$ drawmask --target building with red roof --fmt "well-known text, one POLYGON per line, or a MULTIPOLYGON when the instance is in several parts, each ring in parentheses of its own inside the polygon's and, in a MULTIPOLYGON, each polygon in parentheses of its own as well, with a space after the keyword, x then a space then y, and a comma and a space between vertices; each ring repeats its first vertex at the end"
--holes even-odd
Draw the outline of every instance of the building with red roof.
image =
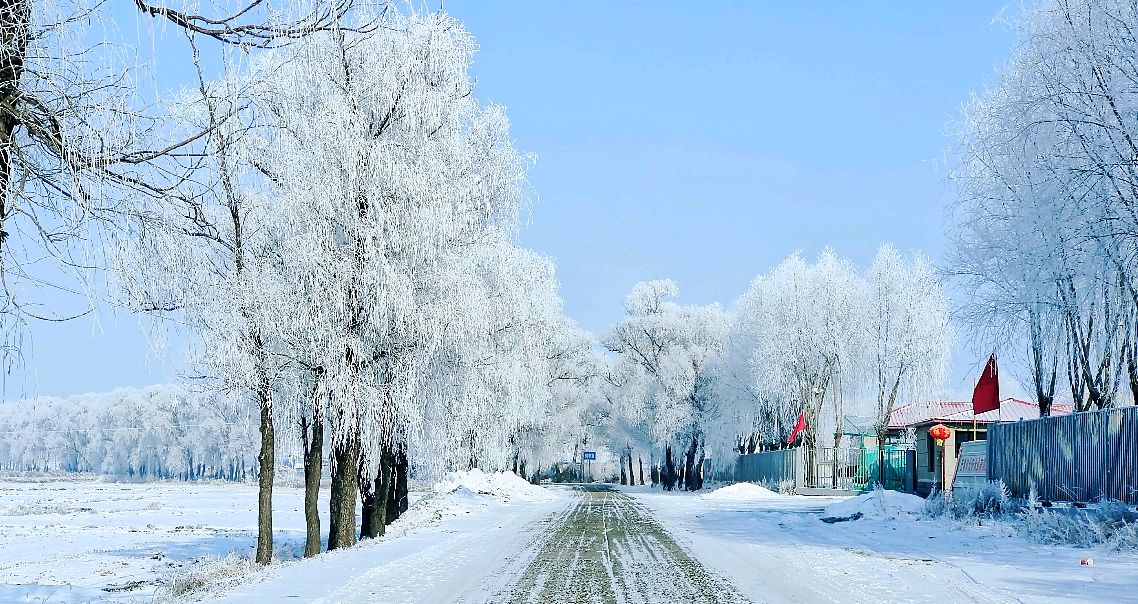
MULTIPOLYGON (((1004 398, 1000 404, 1000 408, 973 416, 971 401, 938 401, 914 403, 895 408, 892 413, 886 445, 915 449, 916 492, 927 495, 935 485, 943 489, 946 484, 951 484, 961 446, 966 442, 985 439, 988 425, 997 422, 1012 422, 1039 418, 1039 410, 1037 404, 1013 398, 1004 398), (938 424, 946 425, 951 431, 951 436, 939 447, 929 433, 929 429, 938 424)), ((1052 416, 1072 413, 1070 404, 1053 403, 1051 410, 1052 416)), ((866 446, 876 446, 876 438, 866 438, 866 446)), ((847 429, 853 423, 847 418, 847 429)))

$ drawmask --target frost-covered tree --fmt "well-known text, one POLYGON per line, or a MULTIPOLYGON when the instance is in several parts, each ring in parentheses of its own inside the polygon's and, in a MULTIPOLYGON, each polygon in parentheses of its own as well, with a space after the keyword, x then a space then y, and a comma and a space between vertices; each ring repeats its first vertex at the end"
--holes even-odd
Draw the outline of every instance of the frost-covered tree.
POLYGON ((656 446, 664 449, 665 472, 674 472, 675 468, 666 462, 672 459, 672 445, 682 446, 685 456, 682 471, 686 488, 693 490, 701 489, 706 429, 718 414, 716 402, 712 396, 710 362, 722 348, 728 325, 727 315, 717 306, 681 306, 667 299, 678 295, 678 289, 671 279, 638 283, 625 300, 626 317, 601 338, 603 345, 618 356, 618 361, 609 378, 616 391, 614 396, 621 419, 630 424, 640 426, 656 446))
MULTIPOLYGON (((214 251, 228 256, 236 281, 257 279, 254 268, 243 266, 252 235, 239 212, 232 212, 228 227, 206 210, 218 201, 204 198, 198 184, 207 181, 231 201, 240 197, 240 171, 227 166, 232 140, 247 124, 236 126, 237 98, 211 95, 201 82, 206 119, 183 120, 184 115, 169 113, 164 99, 148 98, 138 84, 144 70, 134 67, 135 57, 123 40, 106 38, 111 2, 16 0, 0 5, 0 236, 0 276, 3 280, 2 312, 6 359, 18 358, 17 331, 27 317, 61 319, 59 309, 36 309, 28 298, 29 284, 76 292, 90 300, 95 298, 91 274, 103 264, 102 245, 106 239, 127 240, 142 233, 174 232, 216 241, 233 249, 214 251), (58 286, 61 274, 75 277, 79 287, 58 286), (26 258, 43 258, 54 262, 27 262, 26 258)), ((204 8, 197 2, 147 2, 136 0, 133 10, 188 38, 193 62, 200 62, 199 39, 225 52, 279 46, 318 33, 373 30, 377 22, 363 19, 354 28, 341 21, 365 3, 348 0, 316 0, 215 2, 204 8)), ((254 300, 230 305, 247 351, 227 359, 237 367, 235 376, 215 371, 247 387, 249 371, 260 374, 254 388, 262 409, 261 505, 257 560, 266 563, 271 555, 272 416, 270 366, 261 319, 252 317, 254 300)), ((180 311, 194 306, 170 287, 145 294, 133 283, 127 296, 133 308, 150 311, 167 310, 149 303, 174 301, 180 311)), ((216 305, 196 317, 210 315, 211 333, 229 331, 214 324, 227 311, 216 305)), ((161 234, 137 246, 143 249, 161 234)))
POLYGON ((528 476, 527 468, 540 464, 543 452, 563 450, 571 438, 567 430, 580 425, 579 412, 589 399, 603 363, 593 349, 593 339, 563 316, 552 261, 504 241, 483 247, 476 253, 466 250, 467 263, 458 266, 456 286, 448 289, 464 293, 454 302, 468 319, 445 332, 440 350, 439 366, 449 368, 435 373, 448 384, 426 390, 444 395, 430 408, 429 429, 431 436, 424 441, 437 452, 420 463, 420 469, 433 460, 436 470, 479 467, 488 470, 505 469, 528 476))
POLYGON ((743 387, 754 398, 784 406, 784 410, 760 415, 762 421, 774 424, 765 429, 783 440, 800 412, 806 416, 805 445, 812 447, 818 444, 818 431, 822 422, 832 425, 829 417, 823 417, 822 412, 829 396, 837 423, 835 431, 840 437, 842 400, 853 386, 852 378, 860 364, 859 321, 863 306, 864 283, 852 265, 827 248, 815 264, 809 264, 798 254, 791 256, 766 275, 758 277, 736 304, 736 327, 733 334, 732 350, 743 357, 730 362, 743 387))
MULTIPOLYGON (((867 373, 875 377, 875 427, 877 434, 879 459, 883 459, 886 436, 895 406, 900 397, 911 399, 935 393, 944 381, 954 334, 949 319, 949 301, 930 261, 920 254, 909 263, 889 244, 879 248, 869 272, 869 294, 866 300, 867 312, 860 319, 866 330, 863 341, 868 347, 866 357, 867 373)), ((879 482, 885 483, 885 463, 879 463, 879 482)))
POLYGON ((252 167, 244 158, 246 133, 253 132, 253 122, 240 116, 243 92, 230 77, 210 86, 202 79, 196 92, 187 96, 182 111, 191 128, 203 131, 202 159, 194 185, 182 185, 177 204, 161 198, 140 207, 141 218, 118 232, 119 287, 123 303, 135 311, 155 315, 160 322, 175 312, 183 327, 189 328, 198 344, 195 357, 203 371, 220 389, 250 397, 260 414, 262 442, 259 458, 259 526, 257 560, 267 564, 272 554, 271 495, 275 464, 274 402, 282 375, 289 365, 289 356, 280 354, 284 334, 294 326, 282 301, 294 299, 281 264, 281 218, 273 199, 244 184, 252 167))
POLYGON ((250 97, 256 111, 271 117, 272 126, 258 145, 256 165, 266 177, 287 224, 282 235, 290 244, 280 253, 292 290, 308 293, 291 308, 293 325, 307 333, 315 348, 304 352, 310 366, 318 367, 331 430, 333 489, 331 548, 354 543, 356 493, 360 475, 376 475, 384 454, 423 429, 426 400, 439 394, 422 388, 447 329, 462 330, 468 321, 480 321, 455 300, 467 291, 451 289, 453 269, 467 251, 500 239, 512 226, 527 194, 523 181, 530 159, 513 149, 503 108, 481 105, 474 99, 468 70, 475 44, 457 22, 442 14, 406 16, 390 15, 386 28, 353 38, 335 33, 310 37, 255 64, 248 78, 263 83, 250 97))
MULTIPOLYGON (((137 214, 137 199, 178 199, 180 187, 193 179, 203 130, 187 132, 177 117, 164 109, 165 98, 150 93, 146 84, 155 61, 145 50, 176 45, 184 33, 200 37, 219 55, 235 50, 279 45, 316 32, 342 27, 341 16, 376 3, 360 0, 218 0, 205 6, 194 0, 111 2, 100 0, 9 0, 0 5, 0 300, 0 352, 7 367, 21 360, 23 328, 29 320, 62 320, 91 313, 101 292, 95 274, 104 265, 103 237, 137 214), (153 45, 139 44, 118 28, 132 16, 152 35, 153 45), (61 303, 64 293, 73 295, 61 303)), ((361 23, 363 29, 375 28, 374 20, 361 23)))
POLYGON ((156 386, 143 389, 120 389, 109 393, 87 394, 67 398, 41 397, 0 404, 0 467, 11 470, 95 472, 119 479, 142 480, 159 478, 243 480, 255 474, 256 466, 252 463, 256 449, 257 419, 248 406, 232 398, 179 386, 156 386))
POLYGON ((826 248, 812 264, 796 254, 753 281, 750 289, 736 303, 724 351, 715 362, 715 390, 723 408, 715 437, 741 453, 786 446, 799 414, 805 416, 806 427, 800 442, 807 448, 842 446, 845 414, 873 409, 879 424, 886 425, 899 397, 917 396, 940 389, 952 334, 945 295, 931 265, 921 256, 907 264, 891 246, 884 245, 867 275, 859 272, 853 264, 826 248), (824 441, 820 437, 832 428, 833 439, 824 441))
POLYGON ((1131 84, 1138 70, 1138 47, 1133 34, 1138 22, 1138 9, 1131 3, 1109 0, 1055 0, 1030 6, 1016 25, 1021 40, 996 84, 969 103, 959 129, 959 162, 951 175, 961 190, 952 266, 979 295, 965 306, 966 315, 984 337, 983 346, 1023 351, 1042 414, 1049 411, 1061 362, 1077 410, 1117 404, 1119 380, 1128 378, 1132 398, 1138 391, 1138 366, 1135 351, 1138 298, 1134 282, 1138 227, 1135 165, 1138 99, 1131 84))

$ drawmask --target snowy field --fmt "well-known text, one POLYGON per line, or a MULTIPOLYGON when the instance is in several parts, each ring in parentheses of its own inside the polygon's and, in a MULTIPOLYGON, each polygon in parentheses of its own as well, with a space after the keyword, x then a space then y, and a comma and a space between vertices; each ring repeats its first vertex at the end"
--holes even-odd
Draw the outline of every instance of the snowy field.
MULTIPOLYGON (((297 561, 304 544, 303 489, 278 486, 274 489, 274 523, 277 558, 283 561, 263 572, 228 555, 250 556, 256 539, 256 484, 193 482, 114 483, 91 477, 6 477, 0 480, 0 602, 62 603, 113 602, 151 602, 167 600, 169 583, 194 568, 204 571, 213 585, 184 599, 211 601, 223 595, 229 602, 260 602, 299 598, 303 601, 452 601, 444 594, 481 593, 480 580, 451 572, 461 564, 474 576, 496 579, 491 572, 508 554, 521 565, 528 561, 519 554, 545 533, 542 525, 570 500, 567 491, 543 489, 474 473, 435 485, 431 493, 413 492, 411 509, 389 528, 385 538, 347 550, 322 554, 314 560, 297 561), (416 581, 407 581, 407 568, 414 568, 416 581)), ((327 528, 327 490, 321 496, 322 527, 327 528)))
MULTIPOLYGON (((0 480, 0 602, 32 602, 148 601, 160 582, 171 578, 190 561, 209 556, 246 555, 253 549, 256 527, 256 484, 216 482, 174 482, 126 483, 106 482, 94 477, 6 477, 0 480)), ((303 552, 304 528, 302 489, 278 486, 274 493, 274 520, 280 556, 288 558, 303 552)))

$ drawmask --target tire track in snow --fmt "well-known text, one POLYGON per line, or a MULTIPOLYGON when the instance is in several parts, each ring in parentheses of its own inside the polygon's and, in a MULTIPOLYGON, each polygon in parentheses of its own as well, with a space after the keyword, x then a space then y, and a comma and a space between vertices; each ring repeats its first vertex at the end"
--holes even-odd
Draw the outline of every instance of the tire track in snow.
POLYGON ((496 595, 493 601, 507 601, 513 604, 594 604, 653 604, 667 602, 749 602, 728 581, 708 570, 672 539, 658 522, 635 500, 604 485, 580 486, 579 500, 574 508, 562 518, 536 556, 514 584, 496 595))

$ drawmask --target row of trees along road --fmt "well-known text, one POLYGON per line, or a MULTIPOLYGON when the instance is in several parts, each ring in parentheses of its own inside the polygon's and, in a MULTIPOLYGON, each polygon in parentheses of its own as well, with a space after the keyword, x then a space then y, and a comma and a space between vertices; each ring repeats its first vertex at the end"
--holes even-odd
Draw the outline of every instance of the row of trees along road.
POLYGON ((259 416, 259 520, 256 559, 268 563, 272 550, 271 498, 279 427, 298 432, 305 448, 307 555, 321 550, 316 501, 325 448, 331 451, 332 491, 329 548, 354 543, 357 497, 364 503, 364 536, 377 536, 405 506, 410 465, 428 473, 470 467, 509 468, 569 454, 556 448, 584 429, 577 389, 588 393, 601 365, 588 337, 562 315, 551 261, 512 244, 518 214, 530 200, 525 176, 532 159, 512 148, 504 109, 477 103, 468 70, 476 44, 450 17, 364 0, 248 0, 213 3, 199 10, 197 2, 58 2, 19 0, 0 6, 0 95, 0 256, 3 260, 5 357, 9 366, 20 359, 22 331, 31 318, 58 320, 90 312, 100 299, 152 317, 156 334, 175 327, 191 337, 194 377, 202 386, 251 402, 259 416), (161 25, 150 32, 151 47, 182 49, 188 81, 177 81, 178 95, 146 94, 153 59, 142 54, 147 45, 118 43, 115 25, 130 16, 161 25), (35 297, 40 288, 73 292, 82 306, 73 314, 35 297), (105 293, 93 271, 109 264, 111 288, 105 293))
POLYGON ((949 300, 930 262, 920 254, 907 262, 892 246, 882 245, 866 275, 828 249, 812 264, 796 254, 753 282, 729 314, 716 306, 682 306, 668 300, 679 292, 671 280, 639 283, 625 300, 626 317, 601 339, 618 361, 608 376, 609 417, 613 438, 625 440, 629 475, 633 474, 632 444, 653 450, 652 476, 670 490, 678 484, 691 491, 702 487, 703 461, 709 447, 722 456, 784 446, 800 412, 807 418, 803 446, 840 446, 844 414, 863 411, 873 415, 881 446, 897 402, 937 393, 943 384, 954 334, 949 318, 949 300), (832 430, 833 440, 824 442, 823 428, 832 430))
POLYGON ((1027 367, 1041 415, 1047 415, 1065 383, 1077 411, 1107 407, 1138 398, 1138 293, 1135 265, 1138 249, 1138 96, 1134 84, 1138 76, 1138 5, 1117 0, 1052 0, 1032 5, 1014 25, 1021 40, 993 86, 972 100, 958 126, 959 161, 951 175, 960 192, 950 265, 970 294, 963 313, 984 346, 1003 350, 1027 367))
POLYGON ((321 529, 316 507, 325 438, 329 439, 331 483, 329 549, 355 543, 357 502, 363 502, 363 536, 375 537, 406 508, 410 464, 424 472, 471 468, 506 469, 535 455, 557 402, 559 380, 592 380, 590 344, 562 314, 551 261, 512 244, 518 214, 528 203, 526 172, 533 159, 512 148, 504 109, 478 103, 468 71, 476 45, 460 24, 442 13, 404 15, 391 9, 380 16, 353 15, 363 25, 317 32, 233 66, 217 81, 202 80, 175 108, 192 131, 204 131, 202 159, 192 165, 194 187, 179 189, 180 205, 160 198, 137 209, 138 217, 115 234, 119 297, 136 311, 158 313, 159 327, 171 311, 195 334, 200 373, 225 389, 254 399, 261 415, 258 561, 267 562, 272 551, 271 501, 276 431, 281 419, 303 431, 306 481, 307 555, 319 553, 321 529))
MULTIPOLYGON (((114 28, 111 2, 15 0, 0 5, 0 275, 4 283, 0 312, 5 370, 20 362, 24 330, 28 320, 58 320, 91 312, 99 294, 94 289, 93 271, 104 264, 103 243, 131 221, 141 219, 145 200, 182 207, 191 213, 197 165, 185 166, 203 159, 199 143, 222 136, 221 119, 210 122, 207 129, 194 130, 152 98, 147 98, 138 84, 146 59, 135 61, 137 48, 108 39, 107 32, 114 28), (74 293, 88 305, 74 312, 44 305, 44 290, 74 293)), ((358 4, 351 0, 290 2, 285 9, 260 0, 213 4, 214 13, 199 12, 198 3, 173 4, 135 0, 129 12, 186 36, 200 65, 199 38, 220 54, 275 46, 318 33, 340 31, 341 16, 352 12, 358 4)), ((373 29, 373 24, 361 21, 361 31, 373 29)), ((259 560, 269 550, 259 547, 259 560)))

